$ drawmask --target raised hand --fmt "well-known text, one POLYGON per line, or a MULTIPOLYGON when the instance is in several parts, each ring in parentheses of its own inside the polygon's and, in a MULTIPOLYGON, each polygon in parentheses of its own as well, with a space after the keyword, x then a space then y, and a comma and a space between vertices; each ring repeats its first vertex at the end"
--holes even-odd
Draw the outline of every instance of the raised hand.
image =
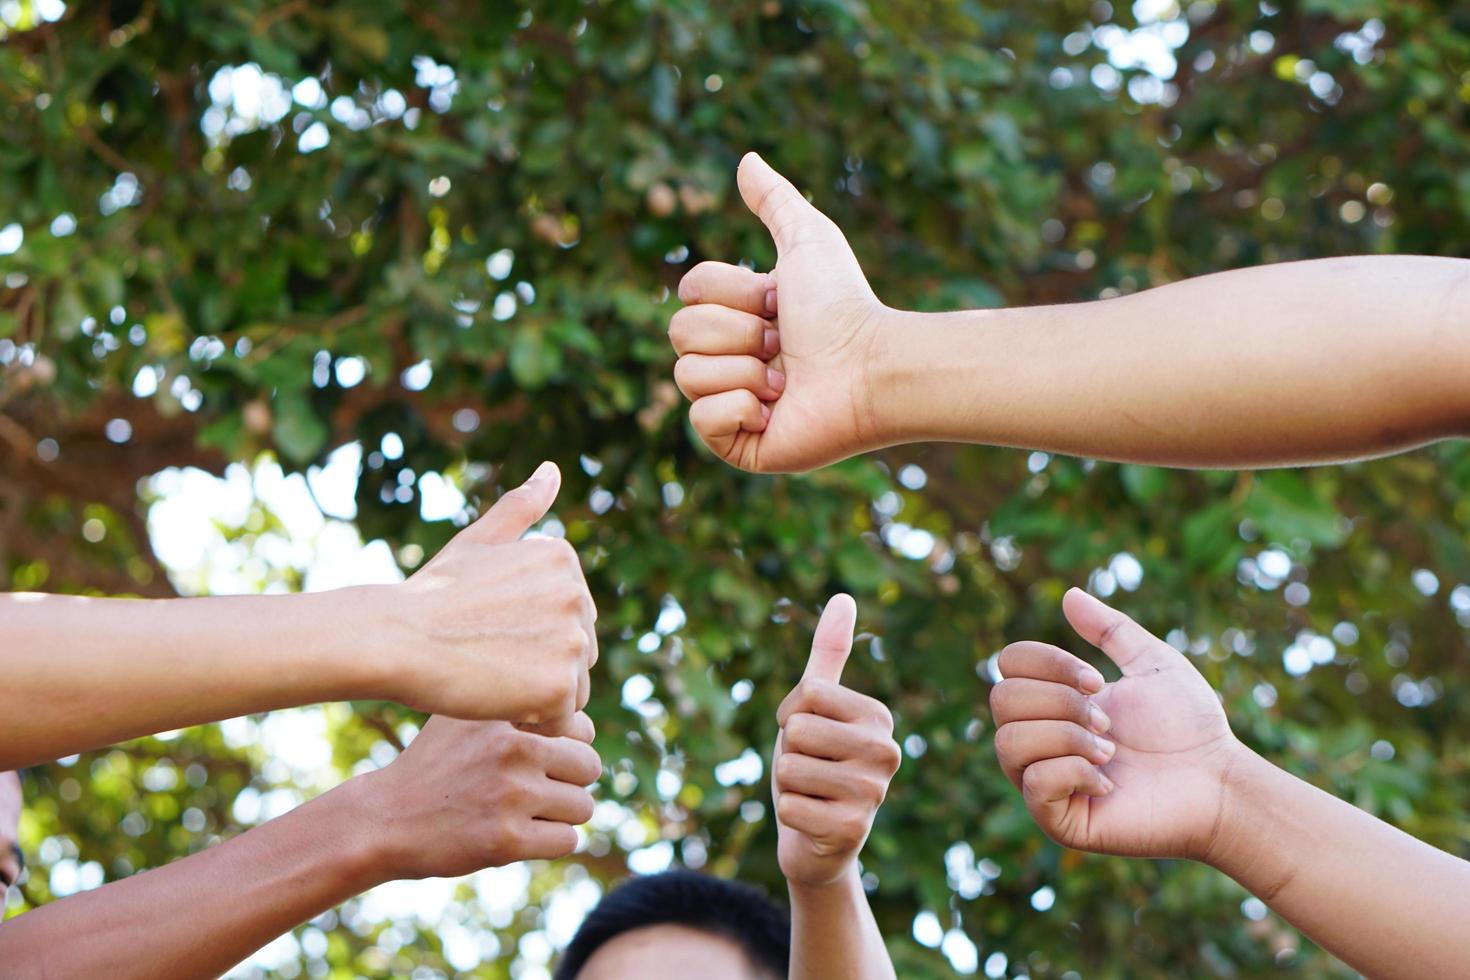
POLYGON ((999 663, 1003 679, 990 692, 997 753, 1008 778, 1022 791, 1028 811, 1046 833, 1060 844, 1080 849, 1127 856, 1206 858, 1215 840, 1226 802, 1225 779, 1234 764, 1250 753, 1233 737, 1218 697, 1188 659, 1124 615, 1079 589, 1065 595, 1062 608, 1070 624, 1086 640, 1101 649, 1123 672, 1120 680, 1107 684, 1093 667, 1062 649, 1038 642, 1018 642, 1002 650, 999 663))
POLYGON ((548 736, 526 731, 504 722, 469 722, 433 717, 400 757, 384 769, 367 777, 380 841, 377 849, 385 879, 454 876, 528 859, 554 859, 572 852, 577 844, 576 826, 592 818, 593 800, 587 789, 601 774, 601 761, 592 746, 594 728, 586 714, 576 713, 563 736, 548 736))
POLYGON ((736 179, 744 201, 769 229, 779 258, 772 272, 760 273, 721 262, 703 262, 685 275, 678 294, 685 307, 670 320, 670 337, 679 356, 674 377, 691 404, 690 421, 708 447, 727 462, 751 471, 776 472, 810 469, 884 444, 877 427, 869 370, 878 322, 886 311, 873 292, 841 230, 757 155, 749 152, 740 163, 736 179))
POLYGON ((538 726, 554 734, 588 701, 590 667, 597 661, 596 612, 576 553, 565 540, 521 537, 544 516, 556 498, 561 478, 555 465, 547 461, 525 484, 502 497, 485 515, 454 538, 414 576, 393 588, 395 597, 382 605, 390 623, 384 635, 400 664, 387 695, 419 709, 466 719, 498 719, 538 726))
POLYGON ((772 789, 778 828, 778 862, 783 873, 793 886, 822 887, 856 872, 856 861, 902 754, 893 739, 893 718, 882 702, 840 686, 841 673, 851 649, 857 609, 851 597, 840 593, 830 600, 817 626, 807 667, 800 682, 778 708, 779 735, 772 765, 772 789))

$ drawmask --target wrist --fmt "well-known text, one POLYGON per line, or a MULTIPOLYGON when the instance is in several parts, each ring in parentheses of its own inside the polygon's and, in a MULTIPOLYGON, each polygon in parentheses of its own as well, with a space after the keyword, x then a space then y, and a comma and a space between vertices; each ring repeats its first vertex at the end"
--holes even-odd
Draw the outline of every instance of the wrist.
POLYGON ((416 649, 411 643, 402 643, 393 612, 397 597, 389 592, 395 585, 372 585, 346 588, 318 594, 323 602, 322 621, 327 624, 328 639, 322 650, 329 670, 340 688, 333 700, 399 700, 402 694, 400 680, 404 675, 399 659, 404 651, 416 649))
POLYGON ((848 896, 856 889, 857 893, 862 893, 861 874, 856 857, 852 857, 834 876, 787 876, 788 891, 794 904, 797 900, 808 901, 825 901, 837 896, 848 896))
POLYGON ((380 815, 383 811, 381 796, 374 784, 379 772, 371 772, 352 778, 313 802, 322 812, 313 815, 313 822, 321 828, 321 838, 328 844, 331 873, 340 876, 344 892, 358 894, 385 882, 401 877, 401 849, 393 846, 387 823, 380 815))
POLYGON ((1222 794, 1217 829, 1199 860, 1224 873, 1257 894, 1272 887, 1267 883, 1281 879, 1286 875, 1288 844, 1280 822, 1283 818, 1282 780, 1289 781, 1293 778, 1251 750, 1242 746, 1222 775, 1222 794))

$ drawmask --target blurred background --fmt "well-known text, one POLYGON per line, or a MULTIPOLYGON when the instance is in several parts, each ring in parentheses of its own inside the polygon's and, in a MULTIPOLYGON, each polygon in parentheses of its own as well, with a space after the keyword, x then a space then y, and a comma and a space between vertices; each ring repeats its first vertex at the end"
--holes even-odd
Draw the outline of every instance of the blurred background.
MULTIPOLYGON (((892 705, 906 758, 863 858, 873 904, 903 977, 1335 977, 1351 975, 1224 877, 1196 865, 1090 857, 1056 848, 1035 829, 993 760, 986 700, 999 648, 1023 636, 1080 648, 1059 617, 1063 589, 1086 584, 1192 655, 1250 744, 1314 783, 1446 849, 1470 857, 1470 686, 1466 680, 1470 595, 1470 455, 1462 444, 1347 468, 1259 473, 1178 472, 984 448, 906 447, 796 478, 747 477, 711 459, 689 433, 664 334, 680 274, 706 256, 769 266, 772 247, 732 187, 740 153, 757 148, 843 226, 886 303, 924 309, 1093 300, 1221 269, 1302 257, 1394 251, 1465 255, 1470 247, 1470 6, 1419 0, 722 2, 263 2, 0 0, 0 577, 10 588, 152 596, 321 589, 409 574, 488 501, 552 457, 567 481, 545 530, 577 544, 601 608, 602 650, 591 706, 607 771, 582 852, 567 860, 376 889, 271 944, 236 971, 236 977, 546 977, 583 913, 620 876, 681 865, 753 880, 782 895, 766 779, 776 705, 799 675, 818 603, 840 588, 858 597, 862 635, 847 680, 892 705)), ((172 861, 270 819, 355 772, 388 762, 422 719, 391 704, 305 708, 165 734, 33 770, 20 836, 32 864, 7 916, 172 861)))

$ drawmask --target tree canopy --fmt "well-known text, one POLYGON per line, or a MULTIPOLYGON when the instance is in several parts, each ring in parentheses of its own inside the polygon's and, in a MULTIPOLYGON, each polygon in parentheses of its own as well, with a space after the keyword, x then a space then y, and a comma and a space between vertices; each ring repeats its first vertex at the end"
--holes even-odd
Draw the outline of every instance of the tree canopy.
MULTIPOLYGON (((875 910, 903 977, 1349 976, 1226 878, 1200 866, 1082 856, 1047 842, 994 762, 986 701, 996 650, 1021 637, 1080 647, 1059 616, 1064 588, 1085 583, 1196 657, 1246 741, 1311 781, 1456 854, 1470 853, 1470 694, 1464 678, 1470 617, 1470 455, 1461 444, 1342 468, 1254 473, 1180 472, 982 448, 906 447, 795 478, 742 475, 699 449, 672 383, 665 331, 679 275, 703 257, 770 265, 774 251, 732 185, 739 155, 757 148, 845 229, 885 303, 923 309, 1060 302, 1114 295, 1224 268, 1303 257, 1393 251, 1467 255, 1470 235, 1470 7, 1417 0, 1038 2, 808 0, 338 3, 5 0, 0 13, 0 572, 11 588, 153 596, 209 590, 209 579, 170 569, 154 547, 174 467, 270 477, 318 471, 340 447, 359 446, 354 501, 338 514, 410 573, 483 502, 551 457, 568 478, 550 525, 579 548, 599 604, 603 651, 590 706, 607 772, 587 849, 569 860, 443 886, 442 915, 363 898, 300 928, 257 970, 281 976, 538 976, 558 940, 555 909, 628 872, 672 860, 781 889, 765 774, 779 701, 799 676, 817 605, 837 589, 857 596, 863 636, 846 678, 893 707, 906 757, 864 856, 875 910), (469 501, 448 515, 424 504, 448 486, 469 501)), ((9 914, 197 851, 323 787, 270 752, 268 719, 248 719, 139 741, 33 770, 22 837, 33 867, 9 914)), ((390 704, 356 704, 294 714, 275 740, 318 739, 338 776, 390 756, 415 716, 390 704)), ((304 564, 266 498, 219 527, 221 552, 257 590, 301 588, 304 564)))

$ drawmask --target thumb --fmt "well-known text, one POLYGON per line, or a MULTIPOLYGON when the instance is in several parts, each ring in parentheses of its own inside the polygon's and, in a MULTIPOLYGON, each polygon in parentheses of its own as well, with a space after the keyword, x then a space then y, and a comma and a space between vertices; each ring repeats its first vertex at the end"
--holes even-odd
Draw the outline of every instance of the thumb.
POLYGON ((826 681, 836 684, 840 682, 842 672, 851 651, 857 611, 854 599, 850 595, 838 593, 830 599, 821 616, 814 635, 811 652, 803 677, 826 681))
POLYGON ((509 543, 517 540, 546 514, 554 502, 560 487, 561 477, 559 470, 553 462, 547 461, 542 463, 525 483, 504 495, 477 521, 463 533, 483 543, 492 544, 509 543))
POLYGON ((737 170, 737 183, 743 199, 749 209, 758 216, 771 234, 779 253, 789 248, 796 240, 797 234, 803 224, 821 216, 820 212, 803 197, 791 183, 754 152, 749 152, 742 159, 737 170))
POLYGON ((1126 615, 1079 588, 1071 588, 1064 596, 1062 606, 1066 619, 1083 639, 1102 650, 1123 672, 1125 676, 1164 666, 1177 652, 1126 615))

